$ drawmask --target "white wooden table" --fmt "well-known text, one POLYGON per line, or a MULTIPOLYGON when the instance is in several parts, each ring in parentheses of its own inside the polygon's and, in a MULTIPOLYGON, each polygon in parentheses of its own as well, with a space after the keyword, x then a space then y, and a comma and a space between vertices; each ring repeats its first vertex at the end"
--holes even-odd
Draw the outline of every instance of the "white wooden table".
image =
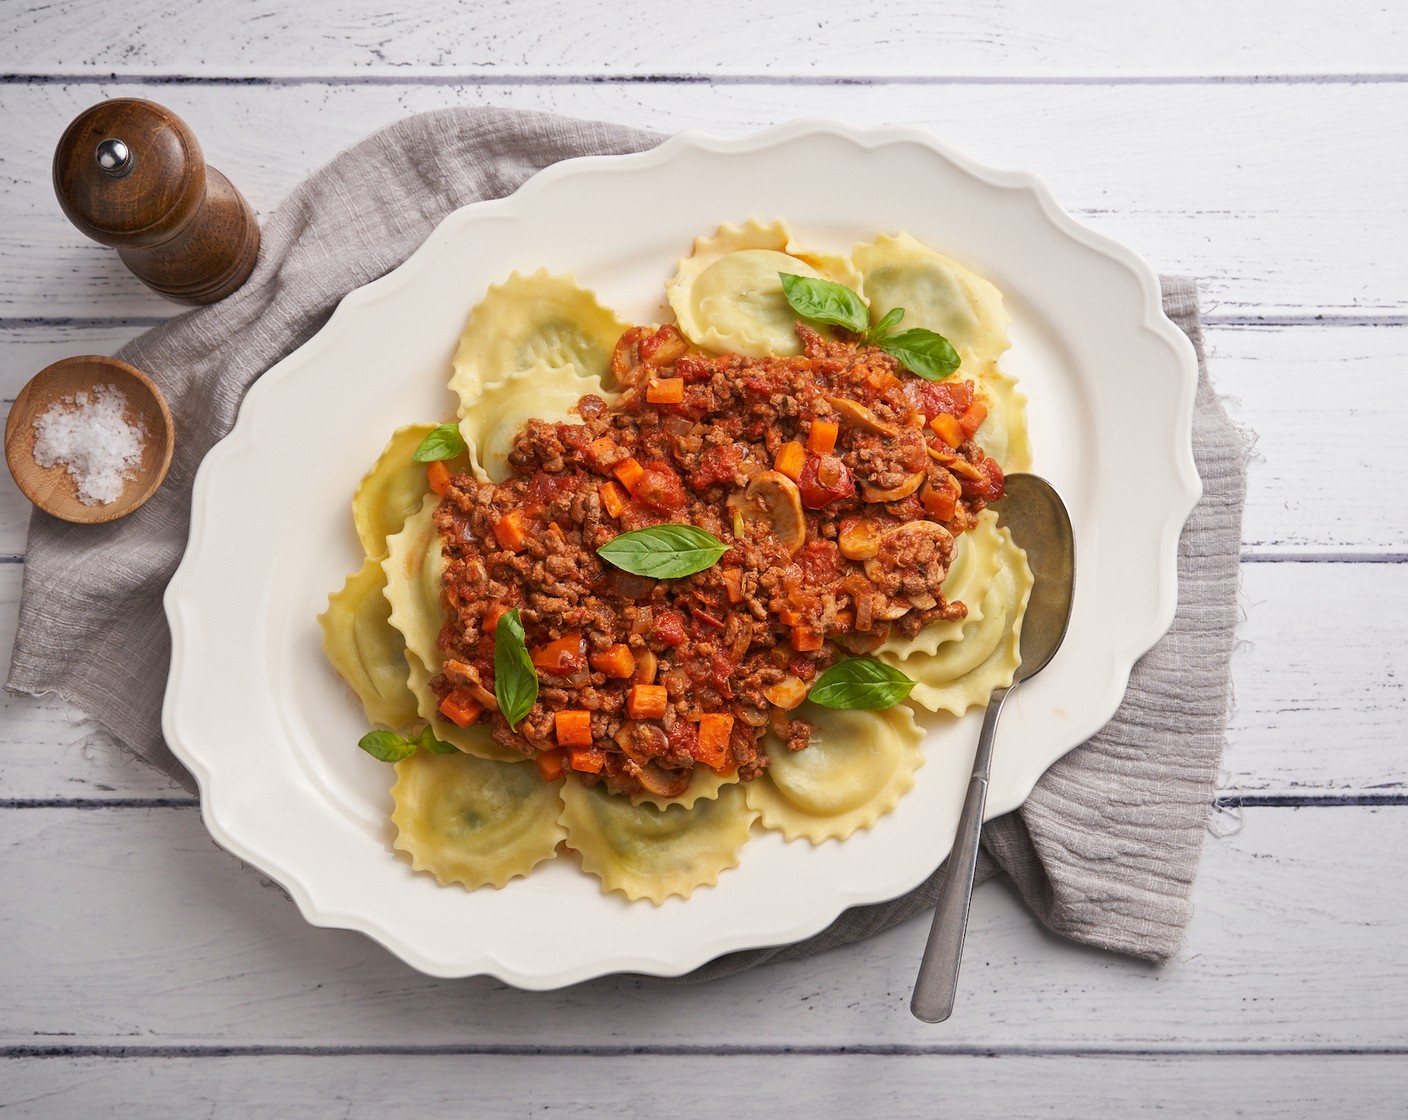
MULTIPOLYGON (((523 993, 489 980, 432 981, 357 934, 308 928, 283 896, 210 842, 191 798, 121 752, 78 713, 55 703, 6 696, 0 709, 0 1103, 9 1115, 439 1115, 900 1116, 1403 1115, 1408 1088, 1408 792, 1404 751, 1408 561, 1404 441, 1408 418, 1408 8, 1375 0, 1147 3, 776 0, 773 4, 441 3, 433 14, 375 0, 303 4, 2 0, 0 52, 0 392, 7 404, 33 371, 69 353, 105 353, 174 312, 63 221, 51 192, 48 161, 63 126, 87 105, 110 96, 150 96, 189 120, 211 160, 267 215, 298 180, 369 130, 413 112, 446 105, 505 105, 609 119, 668 132, 688 127, 738 135, 803 114, 924 127, 987 164, 1036 170, 1078 219, 1130 245, 1160 270, 1199 276, 1214 378, 1237 420, 1257 433, 1242 551, 1245 613, 1222 795, 1213 811, 1187 946, 1163 969, 1076 947, 1043 933, 1003 884, 978 890, 958 1011, 946 1026, 920 1025, 905 1006, 926 929, 917 921, 845 950, 699 987, 611 977, 555 993, 523 993)), ((21 586, 29 508, 6 477, 0 484, 0 640, 8 650, 21 586)))

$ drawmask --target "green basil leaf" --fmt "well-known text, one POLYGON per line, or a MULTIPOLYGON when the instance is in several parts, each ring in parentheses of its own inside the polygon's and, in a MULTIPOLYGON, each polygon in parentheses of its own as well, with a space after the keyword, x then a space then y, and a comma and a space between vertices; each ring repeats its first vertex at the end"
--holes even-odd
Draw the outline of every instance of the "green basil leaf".
POLYGON ((862 340, 869 344, 876 344, 903 319, 905 313, 904 308, 893 308, 877 323, 864 333, 862 340))
POLYGON ((844 285, 831 281, 784 273, 779 273, 784 294, 790 306, 804 319, 842 327, 858 334, 865 331, 869 320, 868 309, 858 294, 844 285))
POLYGON ((495 637, 495 693, 499 708, 513 731, 537 701, 539 686, 536 670, 527 650, 518 608, 513 608, 498 618, 495 637))
POLYGON ((418 743, 392 731, 380 729, 369 732, 357 742, 361 748, 374 757, 385 762, 395 762, 414 754, 418 743))
POLYGON ((916 683, 904 673, 876 659, 862 657, 843 660, 825 671, 817 680, 810 691, 808 699, 828 708, 876 710, 890 707, 906 699, 916 683))
POLYGON ((616 567, 636 575, 658 578, 677 578, 703 571, 716 563, 729 547, 710 533, 688 524, 665 524, 622 533, 597 549, 598 555, 616 567))
POLYGON ((883 351, 895 358, 909 371, 931 381, 943 380, 957 370, 960 364, 960 358, 949 342, 941 335, 923 328, 912 328, 880 340, 878 344, 883 351))
POLYGON ((440 425, 427 434, 413 453, 412 459, 417 462, 429 462, 454 458, 466 452, 467 446, 457 425, 453 423, 446 423, 440 425))
POLYGON ((421 731, 415 741, 415 745, 420 748, 436 754, 452 754, 457 753, 457 748, 451 744, 439 739, 435 734, 431 725, 427 724, 421 731))

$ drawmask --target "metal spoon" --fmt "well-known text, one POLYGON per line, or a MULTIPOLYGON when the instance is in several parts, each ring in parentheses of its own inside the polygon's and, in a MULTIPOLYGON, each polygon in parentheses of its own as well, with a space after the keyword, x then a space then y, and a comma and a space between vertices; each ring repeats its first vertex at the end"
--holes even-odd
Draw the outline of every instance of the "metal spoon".
POLYGON ((999 522, 1011 531, 1014 541, 1024 549, 1035 580, 1020 633, 1020 663, 1010 687, 994 690, 987 707, 970 781, 912 998, 911 1011, 924 1022, 944 1022, 952 1012, 969 911, 998 718, 1008 694, 1047 665, 1062 643, 1071 611, 1075 571, 1074 540, 1069 515, 1059 495, 1044 479, 1028 473, 1007 476, 1004 496, 996 506, 999 522))

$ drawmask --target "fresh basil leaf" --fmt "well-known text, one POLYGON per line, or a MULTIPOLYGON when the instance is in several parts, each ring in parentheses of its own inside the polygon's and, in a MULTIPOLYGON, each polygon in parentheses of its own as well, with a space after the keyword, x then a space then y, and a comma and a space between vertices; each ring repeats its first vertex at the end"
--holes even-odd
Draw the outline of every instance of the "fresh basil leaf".
POLYGON ((457 425, 453 423, 446 423, 440 425, 427 434, 413 453, 412 459, 417 462, 427 462, 450 459, 465 453, 467 446, 457 425))
POLYGON ((616 567, 633 574, 657 578, 677 578, 703 571, 716 563, 729 547, 710 533, 688 524, 664 524, 622 533, 597 549, 598 555, 616 567))
POLYGON ((392 731, 380 729, 369 732, 359 740, 358 746, 374 757, 385 762, 395 762, 414 754, 418 743, 392 731))
POLYGON ((860 657, 843 660, 826 670, 817 680, 807 698, 820 705, 835 709, 853 709, 876 710, 890 707, 906 699, 916 683, 904 673, 876 659, 860 657))
POLYGON ((513 731, 537 701, 539 686, 536 670, 528 653, 518 608, 513 608, 498 618, 495 637, 495 693, 499 708, 513 731))
POLYGON ((904 308, 893 308, 877 323, 865 331, 861 340, 869 344, 878 344, 880 340, 902 320, 905 314, 904 308))
POLYGON ((881 340, 877 343, 883 351, 895 358, 909 371, 931 381, 943 380, 957 370, 961 359, 945 337, 923 328, 912 328, 881 340))
POLYGON ((837 282, 784 273, 779 273, 785 298, 794 311, 804 319, 842 327, 858 334, 865 332, 869 320, 868 309, 859 295, 851 289, 837 282))
POLYGON ((427 724, 416 737, 415 745, 420 748, 436 754, 452 754, 457 753, 457 748, 451 744, 439 739, 435 734, 431 725, 427 724))

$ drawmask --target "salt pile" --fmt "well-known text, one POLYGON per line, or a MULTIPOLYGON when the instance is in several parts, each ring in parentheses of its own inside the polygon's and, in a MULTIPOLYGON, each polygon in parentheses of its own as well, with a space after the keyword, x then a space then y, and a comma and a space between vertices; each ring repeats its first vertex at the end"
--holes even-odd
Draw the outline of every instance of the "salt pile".
POLYGON ((41 467, 64 465, 76 483, 79 500, 87 505, 109 504, 120 496, 127 480, 134 478, 141 459, 147 433, 141 422, 129 423, 126 418, 126 399, 115 384, 96 386, 92 392, 82 391, 59 400, 34 421, 36 432, 34 458, 41 467))

